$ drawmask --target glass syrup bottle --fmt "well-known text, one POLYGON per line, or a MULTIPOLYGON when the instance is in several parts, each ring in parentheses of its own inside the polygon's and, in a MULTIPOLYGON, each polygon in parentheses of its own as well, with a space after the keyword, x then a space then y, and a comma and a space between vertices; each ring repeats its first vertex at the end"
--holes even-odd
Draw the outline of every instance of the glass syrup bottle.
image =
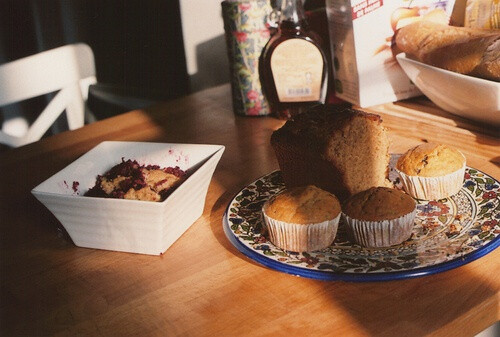
POLYGON ((273 35, 264 48, 259 61, 259 74, 264 94, 274 115, 281 119, 291 118, 315 105, 324 104, 326 99, 328 79, 328 63, 322 45, 322 40, 316 33, 310 30, 305 15, 302 0, 282 0, 281 12, 277 32, 273 35))

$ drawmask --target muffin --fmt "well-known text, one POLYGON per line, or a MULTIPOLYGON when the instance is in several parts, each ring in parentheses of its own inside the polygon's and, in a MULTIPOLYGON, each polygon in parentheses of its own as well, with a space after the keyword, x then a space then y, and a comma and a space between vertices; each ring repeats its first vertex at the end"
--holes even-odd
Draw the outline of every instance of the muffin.
POLYGON ((270 241, 278 247, 287 250, 296 252, 313 251, 322 249, 328 247, 333 241, 336 235, 341 211, 340 204, 336 196, 313 185, 290 188, 279 194, 264 204, 262 212, 268 232, 270 241))
POLYGON ((371 248, 386 247, 399 244, 408 239, 411 235, 416 213, 416 204, 413 198, 402 191, 385 187, 374 187, 367 190, 357 193, 345 201, 342 205, 342 216, 347 228, 348 234, 353 241, 362 246, 371 248))
POLYGON ((466 162, 464 155, 456 149, 446 145, 431 143, 424 143, 409 150, 399 158, 395 168, 401 179, 405 191, 416 199, 427 200, 431 200, 442 199, 453 195, 459 192, 463 184, 466 162))

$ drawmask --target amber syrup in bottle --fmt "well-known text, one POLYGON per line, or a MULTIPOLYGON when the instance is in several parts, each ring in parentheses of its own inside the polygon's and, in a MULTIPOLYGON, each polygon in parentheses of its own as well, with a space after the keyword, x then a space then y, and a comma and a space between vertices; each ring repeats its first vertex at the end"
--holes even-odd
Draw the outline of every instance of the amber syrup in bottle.
POLYGON ((325 103, 327 91, 328 77, 328 65, 321 38, 315 32, 311 30, 305 16, 301 0, 282 0, 280 19, 277 31, 266 44, 259 60, 259 74, 264 94, 274 115, 281 119, 289 119, 313 106, 325 103))

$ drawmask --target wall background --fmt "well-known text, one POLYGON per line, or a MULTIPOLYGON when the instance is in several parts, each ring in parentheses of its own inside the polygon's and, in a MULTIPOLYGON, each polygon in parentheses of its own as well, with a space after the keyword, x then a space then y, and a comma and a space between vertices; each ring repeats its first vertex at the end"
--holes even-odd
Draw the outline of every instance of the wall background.
POLYGON ((221 12, 221 0, 180 0, 181 18, 187 67, 187 71, 189 76, 190 88, 192 92, 198 91, 205 88, 229 82, 229 65, 226 50, 222 15, 221 12))

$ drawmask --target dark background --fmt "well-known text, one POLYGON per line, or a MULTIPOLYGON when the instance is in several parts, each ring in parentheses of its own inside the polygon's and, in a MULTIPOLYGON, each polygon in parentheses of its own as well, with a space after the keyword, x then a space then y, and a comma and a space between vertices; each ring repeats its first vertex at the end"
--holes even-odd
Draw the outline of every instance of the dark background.
POLYGON ((93 50, 95 58, 97 78, 99 83, 108 84, 131 92, 138 96, 162 100, 174 98, 189 92, 188 76, 186 66, 180 16, 179 0, 0 0, 0 64, 67 44, 78 42, 87 43, 93 50))

